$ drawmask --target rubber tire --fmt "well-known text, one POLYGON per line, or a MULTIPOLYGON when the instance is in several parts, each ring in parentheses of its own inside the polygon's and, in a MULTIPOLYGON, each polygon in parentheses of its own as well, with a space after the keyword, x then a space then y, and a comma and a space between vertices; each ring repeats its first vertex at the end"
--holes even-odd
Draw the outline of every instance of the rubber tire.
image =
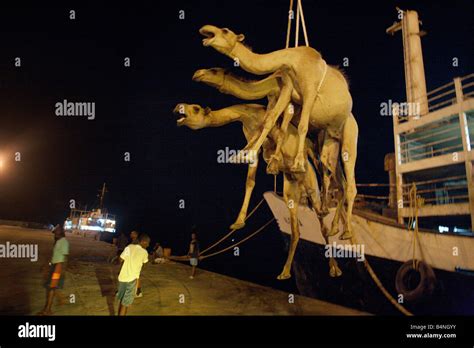
POLYGON ((398 293, 403 295, 404 301, 411 302, 416 302, 432 294, 435 288, 436 284, 436 278, 435 274, 433 270, 429 265, 422 261, 417 261, 418 265, 418 271, 420 274, 420 281, 417 287, 413 290, 409 290, 406 281, 406 277, 409 272, 414 270, 413 267, 413 260, 411 260, 406 262, 401 266, 397 272, 395 282, 395 286, 398 293))

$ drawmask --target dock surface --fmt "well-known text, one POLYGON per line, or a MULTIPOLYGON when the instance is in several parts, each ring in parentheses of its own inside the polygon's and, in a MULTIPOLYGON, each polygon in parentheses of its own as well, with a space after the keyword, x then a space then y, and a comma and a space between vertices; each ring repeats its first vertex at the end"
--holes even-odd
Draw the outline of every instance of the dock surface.
MULTIPOLYGON (((127 315, 367 315, 367 313, 311 298, 294 295, 294 303, 290 303, 288 293, 200 269, 194 279, 189 279, 191 269, 188 265, 174 262, 169 262, 164 264, 146 264, 142 270, 141 279, 144 297, 135 299, 127 315)), ((63 304, 55 303, 53 307, 53 315, 116 315, 118 305, 115 296, 119 266, 108 263, 107 259, 115 253, 115 247, 110 244, 75 235, 67 234, 70 245, 70 253, 66 276, 65 286, 62 292, 63 304)), ((0 226, 0 244, 33 244, 38 245, 39 256, 36 262, 20 258, 0 258, 0 315, 35 315, 43 308, 45 301, 45 293, 44 284, 53 245, 53 234, 48 231, 9 226, 0 226)))

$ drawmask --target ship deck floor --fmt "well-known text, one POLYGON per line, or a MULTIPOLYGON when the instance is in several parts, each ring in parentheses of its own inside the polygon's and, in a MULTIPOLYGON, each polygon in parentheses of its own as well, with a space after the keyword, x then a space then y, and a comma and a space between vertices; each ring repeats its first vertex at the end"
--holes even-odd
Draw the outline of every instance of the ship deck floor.
MULTIPOLYGON (((141 279, 144 297, 136 299, 129 310, 128 315, 367 315, 367 313, 311 298, 295 295, 293 304, 288 302, 289 294, 284 292, 208 271, 199 270, 195 279, 189 279, 190 267, 182 263, 169 262, 164 264, 148 264, 143 267, 141 279)), ((74 295, 76 302, 62 305, 55 303, 53 307, 53 315, 115 315, 117 310, 117 302, 114 297, 117 284, 118 267, 107 262, 107 258, 114 253, 115 249, 112 245, 87 238, 68 234, 71 253, 69 259, 63 296, 68 300, 74 295)), ((7 226, 0 226, 0 244, 38 244, 39 258, 35 263, 23 258, 0 258, 0 315, 33 315, 42 309, 45 299, 44 280, 52 250, 53 236, 49 231, 7 226)))

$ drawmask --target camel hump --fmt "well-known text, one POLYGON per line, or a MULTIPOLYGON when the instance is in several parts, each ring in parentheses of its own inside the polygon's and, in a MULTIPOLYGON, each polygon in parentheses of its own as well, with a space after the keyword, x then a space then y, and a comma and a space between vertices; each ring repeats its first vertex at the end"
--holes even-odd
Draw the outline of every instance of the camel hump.
POLYGON ((298 53, 303 53, 312 55, 316 55, 317 57, 322 58, 322 55, 315 49, 309 46, 299 46, 297 47, 289 48, 289 50, 294 50, 300 52, 298 53))
POLYGON ((342 81, 344 81, 347 86, 349 87, 349 79, 347 75, 343 69, 338 66, 331 65, 328 67, 330 67, 336 77, 342 81))

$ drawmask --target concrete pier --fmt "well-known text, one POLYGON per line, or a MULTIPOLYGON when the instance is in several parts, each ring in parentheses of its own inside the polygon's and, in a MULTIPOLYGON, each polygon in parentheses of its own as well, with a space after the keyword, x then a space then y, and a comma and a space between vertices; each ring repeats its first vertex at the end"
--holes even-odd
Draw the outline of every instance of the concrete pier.
MULTIPOLYGON (((195 279, 189 279, 190 267, 184 264, 169 262, 165 264, 148 264, 143 267, 141 279, 144 297, 135 299, 128 315, 364 315, 368 314, 356 310, 310 298, 294 295, 294 303, 290 303, 288 293, 200 269, 195 279)), ((115 315, 117 310, 117 302, 114 295, 116 289, 119 266, 112 265, 106 261, 110 256, 115 254, 115 247, 107 243, 67 234, 71 252, 67 269, 65 286, 62 295, 63 304, 55 303, 53 307, 53 315, 115 315)), ((41 310, 45 302, 45 290, 43 286, 53 245, 53 235, 48 231, 9 226, 0 226, 0 244, 32 244, 38 246, 38 260, 34 262, 27 258, 0 258, 0 315, 34 315, 41 310)))

